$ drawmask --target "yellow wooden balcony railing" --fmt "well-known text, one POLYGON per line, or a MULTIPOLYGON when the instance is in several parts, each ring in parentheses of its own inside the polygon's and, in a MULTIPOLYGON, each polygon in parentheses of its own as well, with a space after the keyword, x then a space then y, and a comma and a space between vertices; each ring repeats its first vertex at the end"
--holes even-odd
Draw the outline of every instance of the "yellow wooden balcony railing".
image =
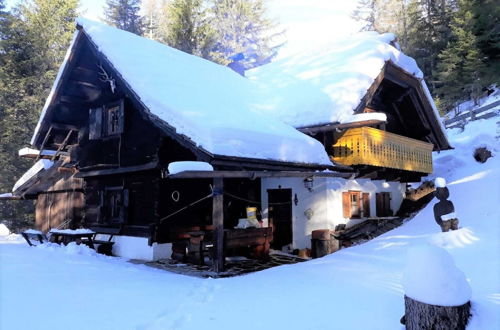
POLYGON ((367 165, 413 171, 424 173, 432 173, 432 155, 433 145, 428 143, 369 127, 360 127, 346 130, 333 146, 333 154, 332 158, 335 162, 346 165, 367 165))

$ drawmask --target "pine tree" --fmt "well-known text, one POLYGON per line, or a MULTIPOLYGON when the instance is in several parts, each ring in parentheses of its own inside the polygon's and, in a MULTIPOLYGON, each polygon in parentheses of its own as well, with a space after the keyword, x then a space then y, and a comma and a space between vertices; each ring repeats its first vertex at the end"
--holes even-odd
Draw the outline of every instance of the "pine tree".
POLYGON ((483 84, 488 85, 495 84, 500 85, 500 7, 497 0, 485 0, 481 1, 473 1, 471 10, 474 15, 474 31, 473 31, 477 38, 477 45, 484 57, 485 66, 486 66, 483 78, 483 84))
POLYGON ((143 23, 143 35, 148 38, 153 40, 160 41, 161 39, 161 26, 166 20, 163 15, 162 11, 166 4, 166 0, 145 0, 143 3, 143 7, 144 15, 142 19, 143 23))
POLYGON ((202 0, 174 0, 165 7, 168 17, 166 26, 160 23, 160 40, 171 46, 188 53, 197 55, 223 65, 226 65, 236 60, 240 61, 241 65, 246 69, 261 65, 269 62, 276 52, 278 45, 273 44, 273 40, 279 33, 275 25, 265 17, 265 9, 262 0, 216 0, 209 2, 202 0))
POLYGON ((139 15, 141 0, 106 0, 106 6, 104 11, 105 15, 105 20, 107 24, 114 26, 120 29, 128 31, 134 33, 138 35, 142 35, 143 28, 143 24, 142 19, 139 15))
POLYGON ((455 0, 412 0, 408 3, 407 10, 407 16, 408 20, 407 31, 407 42, 403 45, 403 51, 407 54, 415 59, 423 73, 429 87, 432 93, 441 84, 438 79, 437 74, 438 55, 446 46, 451 34, 450 23, 454 12, 455 4, 455 0))
POLYGON ((471 0, 459 0, 458 5, 459 7, 457 12, 454 16, 451 25, 451 38, 446 48, 439 54, 438 75, 443 85, 437 91, 445 108, 452 108, 457 102, 469 99, 477 100, 482 93, 482 89, 486 86, 484 79, 486 66, 484 61, 484 57, 478 43, 478 39, 474 32, 476 24, 476 19, 474 13, 475 2, 471 0))
MULTIPOLYGON (((14 183, 33 163, 17 156, 17 151, 28 144, 38 119, 39 114, 44 104, 70 41, 74 28, 74 21, 77 15, 78 0, 34 0, 27 2, 23 2, 14 9, 12 14, 2 16, 1 31, 2 39, 0 52, 2 64, 0 70, 0 192, 10 192, 14 183)), ((17 226, 30 219, 32 208, 32 202, 25 203, 0 202, 0 213, 3 219, 17 220, 17 226)))
POLYGON ((363 25, 360 31, 375 31, 376 1, 377 0, 359 0, 356 9, 352 12, 351 17, 355 20, 360 21, 363 25))
POLYGON ((167 23, 164 31, 164 42, 171 46, 187 53, 207 58, 208 56, 208 50, 211 44, 214 32, 211 27, 206 7, 203 0, 173 0, 171 3, 166 5, 165 10, 167 14, 167 23))
POLYGON ((212 10, 214 15, 212 25, 215 29, 215 42, 210 54, 211 58, 216 62, 225 65, 236 60, 246 69, 262 65, 269 62, 276 54, 279 45, 273 43, 274 38, 280 33, 277 28, 276 24, 266 18, 264 5, 262 0, 215 0, 212 10))

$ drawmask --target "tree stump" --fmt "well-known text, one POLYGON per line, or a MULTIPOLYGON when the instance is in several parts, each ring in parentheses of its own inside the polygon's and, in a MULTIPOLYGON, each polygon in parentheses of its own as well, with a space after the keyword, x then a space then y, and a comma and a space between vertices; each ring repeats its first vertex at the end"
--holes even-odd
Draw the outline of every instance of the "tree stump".
POLYGON ((492 155, 491 151, 486 148, 482 147, 475 149, 474 155, 473 155, 476 161, 481 163, 485 163, 492 155))
POLYGON ((470 310, 471 306, 470 301, 460 306, 444 306, 432 305, 420 302, 408 297, 405 294, 405 312, 404 321, 407 330, 447 330, 451 329, 458 330, 465 330, 470 316, 470 310))

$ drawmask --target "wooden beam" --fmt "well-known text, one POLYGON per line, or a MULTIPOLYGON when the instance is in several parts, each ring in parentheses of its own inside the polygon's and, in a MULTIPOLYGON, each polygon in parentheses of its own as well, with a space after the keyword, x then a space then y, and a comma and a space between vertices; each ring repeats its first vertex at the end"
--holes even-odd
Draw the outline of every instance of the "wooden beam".
POLYGON ((146 164, 134 166, 106 169, 90 171, 85 172, 83 168, 78 169, 81 171, 74 175, 76 177, 81 178, 94 176, 109 175, 127 173, 131 172, 135 172, 149 170, 157 168, 159 162, 155 161, 146 164))
POLYGON ((352 168, 339 164, 333 163, 330 165, 324 165, 304 163, 285 162, 273 160, 237 157, 233 157, 220 155, 214 155, 214 159, 210 163, 215 166, 229 166, 238 168, 241 170, 258 170, 281 171, 313 171, 329 169, 330 170, 343 170, 348 171, 352 168))
POLYGON ((38 156, 37 155, 36 160, 37 162, 40 158, 40 154, 41 155, 44 149, 45 145, 47 142, 50 136, 50 134, 52 130, 52 126, 50 126, 48 130, 40 147, 40 152, 38 156))
POLYGON ((214 178, 213 183, 213 204, 212 219, 212 223, 214 227, 214 246, 213 267, 213 271, 217 273, 224 271, 224 230, 223 207, 223 179, 219 177, 220 178, 214 178))
POLYGON ((336 129, 344 129, 361 127, 368 126, 374 126, 386 123, 385 121, 372 119, 373 120, 368 120, 349 123, 339 124, 341 123, 325 125, 311 127, 307 127, 299 128, 298 130, 304 133, 314 133, 327 132, 332 131, 336 129))
POLYGON ((51 159, 53 162, 63 148, 66 146, 73 132, 73 130, 69 130, 69 131, 62 143, 58 148, 56 151, 56 152, 52 157, 51 159))
POLYGON ((330 177, 349 178, 354 174, 349 172, 316 172, 310 171, 306 172, 282 171, 184 171, 174 174, 167 175, 169 179, 196 179, 207 178, 205 179, 214 178, 237 178, 250 179, 276 177, 298 177, 302 178, 311 177, 330 177))
POLYGON ((387 65, 387 61, 386 63, 379 74, 376 78, 363 97, 357 107, 354 111, 354 113, 362 113, 365 107, 370 105, 371 101, 372 100, 380 85, 385 77, 385 71, 387 65))
POLYGON ((51 125, 53 129, 66 130, 70 130, 79 131, 80 128, 77 126, 69 124, 61 123, 57 123, 55 122, 51 124, 51 125))
POLYGON ((61 95, 59 98, 59 102, 64 103, 74 104, 72 103, 80 104, 85 104, 90 102, 90 99, 78 97, 78 96, 65 95, 61 95))
POLYGON ((102 89, 101 87, 89 82, 78 80, 69 80, 70 83, 72 83, 83 86, 87 88, 96 89, 94 90, 102 91, 102 89))

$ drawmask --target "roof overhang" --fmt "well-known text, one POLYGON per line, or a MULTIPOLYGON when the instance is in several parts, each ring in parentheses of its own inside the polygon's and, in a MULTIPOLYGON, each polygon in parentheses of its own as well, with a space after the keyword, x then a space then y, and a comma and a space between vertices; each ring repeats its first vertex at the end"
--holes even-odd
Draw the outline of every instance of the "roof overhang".
POLYGON ((185 171, 174 174, 168 175, 167 178, 172 179, 204 179, 221 178, 234 179, 239 178, 246 179, 269 178, 312 178, 316 177, 335 178, 340 178, 349 179, 355 175, 352 173, 345 173, 325 171, 326 172, 317 172, 311 171, 307 172, 297 171, 185 171))
MULTIPOLYGON (((440 120, 439 114, 435 106, 424 80, 406 71, 391 61, 387 61, 383 68, 370 87, 365 95, 361 100, 356 109, 353 110, 354 113, 361 113, 371 101, 384 79, 387 79, 398 84, 407 87, 413 88, 422 104, 422 107, 424 111, 422 120, 426 121, 429 125, 431 130, 432 138, 436 150, 446 150, 452 148, 446 136, 445 129, 440 120)), ((331 122, 311 126, 297 127, 299 131, 309 134, 315 134, 321 132, 332 131, 338 129, 344 129, 375 125, 381 124, 381 121, 373 120, 341 124, 343 123, 331 122)))

